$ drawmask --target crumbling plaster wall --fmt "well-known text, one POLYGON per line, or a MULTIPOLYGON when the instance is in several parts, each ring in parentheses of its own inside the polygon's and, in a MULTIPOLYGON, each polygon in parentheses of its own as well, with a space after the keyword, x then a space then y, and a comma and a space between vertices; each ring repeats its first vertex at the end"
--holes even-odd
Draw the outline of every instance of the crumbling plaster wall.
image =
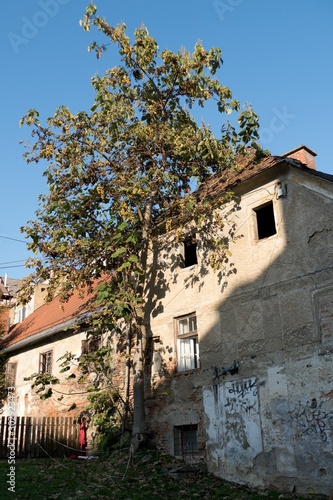
POLYGON ((153 374, 153 396, 156 400, 148 407, 148 416, 155 431, 155 441, 172 453, 172 429, 174 425, 198 423, 199 448, 206 447, 208 468, 214 473, 232 481, 264 485, 268 484, 305 491, 309 486, 317 492, 332 494, 333 474, 333 245, 332 231, 333 211, 331 184, 317 178, 311 180, 301 172, 291 171, 244 194, 241 198, 241 209, 236 214, 239 239, 230 245, 232 253, 230 261, 236 271, 225 275, 222 283, 212 271, 189 286, 184 284, 193 269, 181 269, 177 273, 165 271, 165 279, 169 284, 169 291, 157 301, 160 310, 152 320, 153 335, 159 338, 155 345, 155 356, 159 368, 153 374), (196 311, 198 322, 201 368, 193 372, 176 373, 176 341, 174 318, 196 311), (255 222, 253 208, 273 200, 277 234, 259 241, 255 238, 255 222), (238 373, 215 376, 235 361, 240 363, 238 373), (287 187, 287 197, 277 199, 276 193, 277 179, 287 187))

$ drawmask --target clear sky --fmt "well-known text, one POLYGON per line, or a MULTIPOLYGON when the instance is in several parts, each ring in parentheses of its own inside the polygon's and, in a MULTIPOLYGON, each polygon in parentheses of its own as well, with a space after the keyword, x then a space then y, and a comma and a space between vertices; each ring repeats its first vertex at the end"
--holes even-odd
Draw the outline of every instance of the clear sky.
MULTIPOLYGON (((222 49, 224 64, 218 76, 222 83, 230 87, 235 97, 243 103, 249 102, 260 116, 262 145, 277 156, 304 143, 317 153, 317 170, 333 174, 333 158, 331 152, 333 109, 332 91, 333 87, 333 4, 332 0, 207 0, 95 0, 98 11, 112 26, 124 21, 131 35, 136 27, 144 23, 163 49, 167 48, 176 51, 183 46, 190 51, 200 39, 206 49, 217 46, 222 49)), ((39 109, 42 119, 52 115, 58 105, 67 105, 73 112, 90 109, 94 96, 89 79, 97 72, 103 74, 106 67, 115 65, 116 61, 107 52, 100 61, 86 48, 96 37, 96 32, 84 32, 79 24, 89 0, 14 0, 2 3, 1 42, 1 119, 0 124, 1 172, 0 261, 0 276, 19 278, 29 273, 22 265, 28 254, 20 227, 33 218, 38 205, 37 196, 46 191, 41 166, 24 162, 22 155, 24 151, 18 142, 28 140, 30 131, 26 128, 19 128, 19 121, 29 108, 39 109)), ((211 124, 217 135, 222 125, 221 117, 209 110, 202 112, 202 120, 211 124)))

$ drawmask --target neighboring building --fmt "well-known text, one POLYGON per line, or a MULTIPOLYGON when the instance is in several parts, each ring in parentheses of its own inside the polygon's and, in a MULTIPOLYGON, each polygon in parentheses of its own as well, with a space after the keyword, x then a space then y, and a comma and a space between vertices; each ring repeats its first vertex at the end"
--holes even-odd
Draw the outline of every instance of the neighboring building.
POLYGON ((185 267, 169 266, 168 256, 160 255, 161 286, 157 286, 153 302, 151 326, 154 345, 151 392, 147 404, 147 418, 150 434, 157 445, 172 454, 194 460, 200 457, 206 458, 209 470, 230 481, 259 485, 273 485, 298 492, 333 493, 333 176, 315 171, 314 152, 303 145, 281 157, 270 156, 238 173, 230 172, 228 180, 215 176, 201 190, 208 196, 217 196, 226 189, 232 190, 239 199, 239 208, 233 215, 238 239, 230 243, 231 254, 222 274, 201 266, 201 255, 205 251, 200 241, 193 239, 186 248, 186 242, 174 243, 173 254, 185 256, 185 267), (168 284, 168 289, 162 287, 163 282, 168 284))
MULTIPOLYGON (((333 176, 316 171, 313 152, 304 145, 280 157, 270 155, 258 163, 251 162, 242 170, 230 172, 228 178, 215 176, 199 189, 202 196, 218 196, 226 190, 233 191, 238 200, 237 209, 231 215, 236 226, 236 238, 229 243, 231 253, 222 270, 215 273, 208 267, 202 266, 202 257, 206 250, 192 230, 180 241, 175 237, 168 253, 160 250, 156 287, 147 299, 151 307, 152 358, 150 380, 147 385, 146 416, 148 438, 156 445, 171 454, 192 461, 204 458, 211 472, 230 481, 265 486, 272 485, 291 491, 333 494, 333 187, 333 176)), ((33 415, 40 411, 47 415, 61 415, 61 402, 51 401, 40 402, 24 378, 36 371, 50 370, 56 375, 54 362, 68 350, 80 355, 86 334, 84 316, 87 312, 84 301, 76 293, 63 308, 57 299, 42 306, 10 331, 5 350, 13 367, 20 415, 33 415), (82 325, 78 330, 73 330, 74 323, 82 325)), ((68 392, 67 381, 62 378, 62 392, 68 392)))
MULTIPOLYGON (((59 359, 67 352, 73 353, 77 357, 87 350, 87 341, 88 321, 91 313, 86 304, 93 297, 92 293, 82 295, 76 290, 72 297, 66 302, 61 302, 58 296, 49 303, 43 304, 22 321, 11 328, 8 334, 4 339, 4 346, 2 350, 8 357, 7 368, 7 386, 15 387, 15 393, 17 404, 17 415, 22 416, 62 416, 74 402, 76 406, 75 415, 86 409, 87 401, 86 385, 91 382, 89 376, 83 384, 78 381, 81 374, 77 368, 70 371, 78 376, 74 379, 67 379, 68 372, 62 373, 59 359), (49 399, 42 401, 36 391, 31 389, 32 382, 26 379, 35 373, 49 373, 60 380, 60 384, 54 385, 54 395, 49 399)), ((5 404, 3 415, 7 415, 7 408, 5 404)))
MULTIPOLYGON (((48 287, 47 283, 39 283, 34 286, 34 292, 29 302, 25 304, 18 303, 16 302, 11 306, 9 318, 9 327, 20 323, 42 305, 44 304, 47 293, 47 289, 48 287)), ((16 291, 16 294, 19 290, 19 287, 16 291)))
MULTIPOLYGON (((86 337, 84 326, 85 305, 86 299, 81 298, 76 292, 67 303, 61 303, 58 297, 49 303, 44 304, 12 327, 4 339, 4 347, 2 351, 8 356, 7 369, 7 386, 15 387, 15 393, 17 406, 16 411, 19 416, 37 416, 41 413, 45 416, 58 416, 68 409, 70 404, 59 401, 57 397, 42 401, 36 391, 30 389, 32 382, 24 379, 35 373, 46 372, 61 378, 61 385, 54 387, 58 391, 68 393, 75 388, 72 380, 66 381, 66 374, 60 375, 60 368, 57 360, 68 351, 80 356, 81 352, 81 343, 86 337)), ((86 398, 79 397, 82 407, 86 405, 86 398)), ((7 415, 7 409, 5 405, 3 415, 7 415)))

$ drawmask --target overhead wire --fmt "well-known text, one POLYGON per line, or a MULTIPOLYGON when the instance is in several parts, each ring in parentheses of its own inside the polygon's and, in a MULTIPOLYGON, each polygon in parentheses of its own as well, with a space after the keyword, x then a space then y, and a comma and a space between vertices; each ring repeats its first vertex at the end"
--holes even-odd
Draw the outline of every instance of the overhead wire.
POLYGON ((14 241, 19 242, 26 244, 27 244, 27 241, 14 238, 1 235, 0 234, 0 238, 6 239, 14 241))

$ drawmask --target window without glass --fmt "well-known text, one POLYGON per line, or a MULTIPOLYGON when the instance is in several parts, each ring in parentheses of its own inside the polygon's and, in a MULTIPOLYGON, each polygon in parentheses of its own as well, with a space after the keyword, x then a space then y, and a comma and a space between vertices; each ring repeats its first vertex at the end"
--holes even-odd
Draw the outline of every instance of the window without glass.
POLYGON ((189 267, 197 264, 197 242, 195 236, 191 236, 193 237, 187 238, 184 242, 184 267, 189 267))
POLYGON ((40 354, 39 365, 39 372, 42 373, 51 373, 52 369, 52 351, 47 351, 49 352, 42 353, 40 354))
POLYGON ((196 454, 198 453, 197 432, 197 427, 196 423, 191 425, 174 426, 174 456, 180 456, 196 454))
POLYGON ((255 209, 254 211, 256 215, 257 229, 258 240, 262 239, 267 238, 275 234, 276 234, 276 229, 274 213, 273 206, 273 202, 270 202, 255 209))
POLYGON ((195 314, 191 314, 177 319, 177 365, 179 371, 193 370, 199 367, 199 349, 197 327, 197 318, 195 314))

